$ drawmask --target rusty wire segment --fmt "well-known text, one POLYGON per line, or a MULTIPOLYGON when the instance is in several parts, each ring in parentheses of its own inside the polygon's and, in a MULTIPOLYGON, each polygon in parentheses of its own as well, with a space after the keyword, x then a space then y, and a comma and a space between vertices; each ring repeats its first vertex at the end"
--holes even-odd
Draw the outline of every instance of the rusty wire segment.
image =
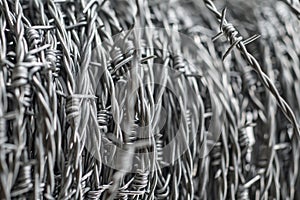
POLYGON ((299 58, 300 54, 299 21, 286 3, 280 1, 261 3, 254 1, 229 0, 225 3, 221 1, 194 1, 99 0, 45 0, 24 1, 0 0, 0 199, 236 199, 240 200, 255 199, 299 199, 299 159, 300 77, 299 58), (219 12, 217 8, 228 7, 227 11, 219 12), (231 43, 221 42, 222 36, 231 43), (213 37, 219 28, 220 33, 213 37))

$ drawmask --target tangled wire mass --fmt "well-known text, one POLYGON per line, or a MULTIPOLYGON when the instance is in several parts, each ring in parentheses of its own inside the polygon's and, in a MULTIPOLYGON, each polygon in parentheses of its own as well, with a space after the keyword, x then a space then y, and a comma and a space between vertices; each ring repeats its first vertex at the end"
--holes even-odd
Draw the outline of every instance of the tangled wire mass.
POLYGON ((300 143, 299 123, 300 115, 300 14, 297 1, 246 1, 238 0, 216 1, 206 0, 202 1, 166 0, 161 1, 129 0, 0 0, 0 199, 213 199, 300 199, 299 167, 300 143))

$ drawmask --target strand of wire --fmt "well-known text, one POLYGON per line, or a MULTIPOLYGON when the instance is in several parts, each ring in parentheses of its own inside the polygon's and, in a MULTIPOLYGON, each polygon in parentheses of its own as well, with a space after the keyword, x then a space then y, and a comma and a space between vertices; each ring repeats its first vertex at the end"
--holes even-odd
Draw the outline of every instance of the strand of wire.
MULTIPOLYGON (((299 126, 293 111, 292 111, 290 107, 286 102, 280 95, 277 90, 275 86, 267 75, 263 72, 259 63, 258 62, 247 50, 244 43, 250 43, 248 42, 254 39, 252 37, 251 40, 244 41, 243 40, 242 36, 238 37, 238 33, 234 26, 226 21, 225 19, 226 9, 223 10, 222 14, 218 11, 214 4, 211 0, 204 0, 205 3, 207 7, 217 18, 221 23, 219 28, 223 31, 219 35, 218 33, 218 37, 222 34, 225 34, 229 41, 230 41, 231 45, 229 49, 225 54, 223 58, 225 58, 228 53, 236 46, 246 58, 250 65, 255 69, 259 76, 262 82, 274 96, 280 108, 287 118, 292 124, 298 137, 300 136, 299 126)), ((213 38, 216 39, 217 37, 213 38)))

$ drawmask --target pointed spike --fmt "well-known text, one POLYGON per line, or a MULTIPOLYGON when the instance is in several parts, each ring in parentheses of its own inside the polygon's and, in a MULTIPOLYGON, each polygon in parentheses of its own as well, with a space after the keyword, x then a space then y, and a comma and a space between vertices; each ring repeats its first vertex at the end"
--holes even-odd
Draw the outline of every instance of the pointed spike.
POLYGON ((222 17, 220 25, 220 29, 221 31, 224 24, 226 15, 226 13, 227 9, 225 7, 222 12, 222 17))
POLYGON ((253 42, 261 37, 261 35, 256 34, 247 39, 243 41, 244 45, 248 45, 248 44, 253 42))
POLYGON ((238 40, 234 42, 229 48, 223 56, 222 59, 223 62, 225 59, 233 49, 241 40, 238 40))
POLYGON ((222 36, 223 32, 220 32, 212 38, 213 43, 215 41, 222 36))

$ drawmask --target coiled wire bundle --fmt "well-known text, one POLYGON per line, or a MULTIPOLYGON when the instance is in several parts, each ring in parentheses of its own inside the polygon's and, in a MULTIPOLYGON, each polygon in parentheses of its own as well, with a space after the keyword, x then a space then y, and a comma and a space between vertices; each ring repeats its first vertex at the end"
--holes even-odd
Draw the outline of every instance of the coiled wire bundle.
POLYGON ((295 1, 242 1, 238 0, 218 1, 160 1, 83 0, 79 1, 65 0, 0 0, 0 199, 243 199, 299 199, 299 167, 300 67, 299 12, 295 1))

